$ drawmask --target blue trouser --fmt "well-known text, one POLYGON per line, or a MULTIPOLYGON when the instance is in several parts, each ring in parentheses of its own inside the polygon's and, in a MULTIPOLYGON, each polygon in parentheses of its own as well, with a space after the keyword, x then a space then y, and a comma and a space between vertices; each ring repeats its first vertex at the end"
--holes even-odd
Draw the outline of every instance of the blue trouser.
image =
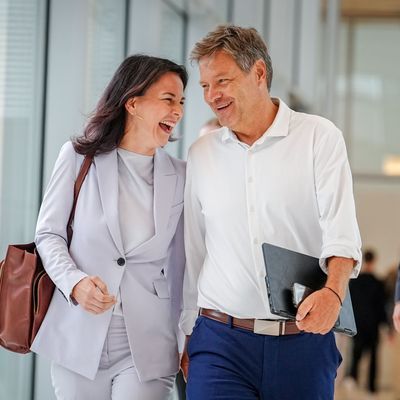
POLYGON ((304 333, 282 336, 272 336, 262 335, 228 325, 200 316, 197 320, 188 347, 190 361, 187 390, 187 400, 252 400, 256 399, 269 400, 331 400, 334 396, 334 383, 337 369, 342 359, 336 345, 333 333, 322 335, 304 333))

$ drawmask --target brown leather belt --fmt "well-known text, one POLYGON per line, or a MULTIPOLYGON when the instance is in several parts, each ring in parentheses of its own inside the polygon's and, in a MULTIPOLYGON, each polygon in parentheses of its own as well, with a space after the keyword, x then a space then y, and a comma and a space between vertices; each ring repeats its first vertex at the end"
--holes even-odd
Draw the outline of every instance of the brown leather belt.
POLYGON ((277 336, 297 334, 303 332, 297 328, 296 322, 284 320, 272 320, 250 319, 239 319, 218 311, 210 309, 200 308, 200 315, 213 320, 229 325, 251 331, 258 334, 277 336))

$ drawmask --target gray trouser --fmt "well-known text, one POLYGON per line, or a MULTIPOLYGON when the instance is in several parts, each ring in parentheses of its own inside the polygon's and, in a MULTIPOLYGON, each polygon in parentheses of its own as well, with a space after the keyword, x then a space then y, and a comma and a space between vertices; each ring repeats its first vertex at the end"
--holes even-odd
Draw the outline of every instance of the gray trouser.
POLYGON ((171 394, 175 378, 174 375, 145 382, 140 382, 134 365, 130 350, 123 317, 113 316, 102 353, 98 372, 94 380, 90 380, 55 363, 52 364, 51 371, 52 381, 56 396, 58 400, 88 400, 92 399, 101 400, 167 400, 171 394))

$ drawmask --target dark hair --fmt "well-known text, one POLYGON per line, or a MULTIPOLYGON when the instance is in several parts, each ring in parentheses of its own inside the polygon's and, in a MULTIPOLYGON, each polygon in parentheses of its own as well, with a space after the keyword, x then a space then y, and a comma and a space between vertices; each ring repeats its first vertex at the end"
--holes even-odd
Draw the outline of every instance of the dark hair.
POLYGON ((267 87, 270 92, 273 74, 272 62, 266 44, 255 28, 245 28, 233 25, 220 25, 195 44, 190 56, 190 60, 198 62, 202 57, 209 56, 218 51, 223 51, 231 56, 242 71, 249 72, 256 61, 260 59, 264 61, 266 65, 267 75, 267 87))
POLYGON ((364 252, 364 257, 363 257, 365 262, 370 263, 368 262, 373 262, 375 260, 376 256, 374 251, 370 249, 369 249, 364 252))
POLYGON ((93 113, 90 117, 86 125, 82 136, 77 137, 73 139, 73 145, 76 152, 83 155, 90 154, 99 154, 113 150, 118 146, 123 136, 126 116, 125 103, 130 98, 144 95, 150 86, 157 81, 166 73, 171 72, 178 74, 185 88, 188 80, 188 76, 185 67, 166 59, 144 55, 134 55, 125 59, 118 68, 100 99, 93 113))

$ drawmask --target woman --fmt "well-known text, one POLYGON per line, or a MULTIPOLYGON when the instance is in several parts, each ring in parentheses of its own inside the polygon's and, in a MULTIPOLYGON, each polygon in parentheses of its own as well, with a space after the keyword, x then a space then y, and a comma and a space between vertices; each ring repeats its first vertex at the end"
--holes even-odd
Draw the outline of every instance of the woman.
POLYGON ((168 60, 135 54, 121 64, 105 91, 82 136, 64 145, 58 158, 40 210, 35 241, 45 268, 57 287, 46 316, 32 346, 33 351, 52 360, 52 381, 58 399, 160 400, 167 398, 171 391, 179 363, 177 322, 179 314, 184 263, 182 216, 185 163, 171 157, 163 150, 183 114, 183 91, 187 82, 187 74, 184 68, 168 60), (66 227, 72 204, 74 183, 85 154, 94 158, 79 195, 75 213, 73 237, 68 251, 66 227))

